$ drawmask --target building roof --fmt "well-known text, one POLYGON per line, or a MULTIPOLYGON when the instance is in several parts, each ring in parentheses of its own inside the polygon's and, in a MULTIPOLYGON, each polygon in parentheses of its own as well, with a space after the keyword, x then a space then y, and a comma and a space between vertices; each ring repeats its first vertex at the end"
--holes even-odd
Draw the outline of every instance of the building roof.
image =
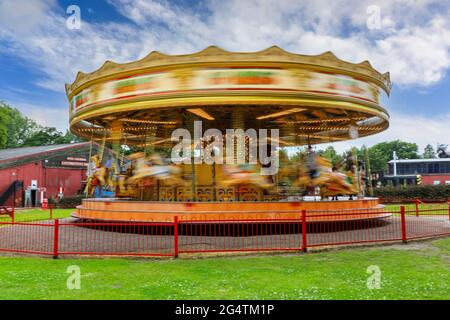
POLYGON ((64 144, 54 145, 40 146, 26 147, 6 149, 0 150, 0 162, 10 160, 14 160, 27 157, 34 155, 42 154, 74 148, 87 146, 91 143, 87 142, 81 142, 83 143, 64 144))
MULTIPOLYGON (((450 158, 434 158, 430 159, 400 159, 395 161, 398 163, 414 163, 429 162, 433 163, 434 162, 450 162, 450 158)), ((394 163, 394 160, 391 160, 387 163, 394 163)))

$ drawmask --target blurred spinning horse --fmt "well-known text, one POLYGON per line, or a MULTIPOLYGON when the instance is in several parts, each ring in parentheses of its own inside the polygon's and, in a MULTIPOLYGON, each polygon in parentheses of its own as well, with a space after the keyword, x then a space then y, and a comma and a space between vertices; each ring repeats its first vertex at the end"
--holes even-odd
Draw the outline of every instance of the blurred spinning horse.
POLYGON ((173 185, 183 185, 186 183, 182 178, 182 169, 174 165, 166 165, 160 155, 156 154, 149 157, 145 157, 144 153, 140 152, 129 156, 134 162, 134 168, 132 176, 128 178, 128 183, 135 183, 143 180, 148 178, 152 178, 163 181, 168 184, 173 185))
POLYGON ((222 183, 226 186, 237 185, 253 185, 265 189, 270 189, 273 185, 270 176, 264 175, 261 174, 261 167, 257 165, 247 164, 242 165, 223 165, 223 172, 225 177, 222 183))

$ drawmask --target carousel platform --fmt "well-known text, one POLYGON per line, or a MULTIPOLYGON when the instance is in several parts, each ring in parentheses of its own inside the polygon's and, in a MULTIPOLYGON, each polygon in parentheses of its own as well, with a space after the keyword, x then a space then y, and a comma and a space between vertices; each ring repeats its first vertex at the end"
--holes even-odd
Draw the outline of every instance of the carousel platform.
POLYGON ((78 206, 72 216, 79 219, 95 221, 152 222, 173 222, 176 216, 181 221, 215 222, 213 221, 234 222, 253 220, 299 219, 304 209, 307 213, 309 222, 347 221, 349 220, 376 219, 390 216, 376 198, 368 198, 353 200, 342 198, 336 201, 325 201, 310 196, 301 201, 259 202, 174 202, 140 201, 121 199, 88 198, 83 200, 82 205, 78 206))

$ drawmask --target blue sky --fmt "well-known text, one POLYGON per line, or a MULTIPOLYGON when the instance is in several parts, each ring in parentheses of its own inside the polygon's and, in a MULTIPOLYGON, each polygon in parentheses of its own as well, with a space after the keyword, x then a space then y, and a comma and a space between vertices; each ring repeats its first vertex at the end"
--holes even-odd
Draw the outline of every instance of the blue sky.
POLYGON ((450 1, 422 0, 344 0, 340 1, 322 0, 315 1, 271 0, 222 1, 216 0, 191 1, 135 0, 84 1, 48 0, 0 0, 0 99, 9 103, 42 124, 65 130, 68 125, 68 105, 64 91, 64 83, 73 81, 77 71, 94 71, 107 59, 119 62, 131 61, 144 56, 153 50, 169 53, 192 53, 213 44, 232 51, 256 51, 275 45, 296 53, 317 54, 330 50, 343 59, 354 62, 368 60, 381 72, 389 71, 394 84, 391 96, 385 103, 391 115, 391 126, 386 132, 371 137, 333 144, 341 151, 352 145, 373 144, 384 140, 401 139, 418 143, 421 148, 428 143, 450 143, 450 1), (73 4, 80 6, 82 23, 80 31, 66 28, 67 7, 73 4), (368 27, 373 6, 379 9, 379 22, 375 28, 368 27))

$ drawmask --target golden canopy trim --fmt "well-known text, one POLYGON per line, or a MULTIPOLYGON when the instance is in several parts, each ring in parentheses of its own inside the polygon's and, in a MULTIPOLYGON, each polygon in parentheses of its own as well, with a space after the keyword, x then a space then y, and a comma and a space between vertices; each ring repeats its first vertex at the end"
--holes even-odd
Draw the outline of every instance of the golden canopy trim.
POLYGON ((157 51, 153 51, 142 59, 127 63, 120 64, 108 60, 98 69, 90 73, 78 72, 75 81, 71 84, 66 84, 66 92, 69 99, 76 93, 89 83, 95 81, 100 81, 119 76, 138 73, 142 70, 158 68, 169 69, 175 67, 180 69, 180 65, 210 65, 216 63, 241 63, 245 64, 254 63, 268 63, 288 68, 290 64, 302 65, 306 68, 317 68, 333 70, 347 73, 361 77, 363 76, 371 80, 380 86, 388 95, 392 86, 389 72, 383 74, 374 69, 370 63, 366 60, 357 64, 342 60, 337 57, 330 51, 317 55, 307 55, 292 53, 275 46, 256 52, 232 52, 224 50, 216 46, 210 46, 205 49, 196 53, 179 55, 169 55, 161 53, 157 51))

